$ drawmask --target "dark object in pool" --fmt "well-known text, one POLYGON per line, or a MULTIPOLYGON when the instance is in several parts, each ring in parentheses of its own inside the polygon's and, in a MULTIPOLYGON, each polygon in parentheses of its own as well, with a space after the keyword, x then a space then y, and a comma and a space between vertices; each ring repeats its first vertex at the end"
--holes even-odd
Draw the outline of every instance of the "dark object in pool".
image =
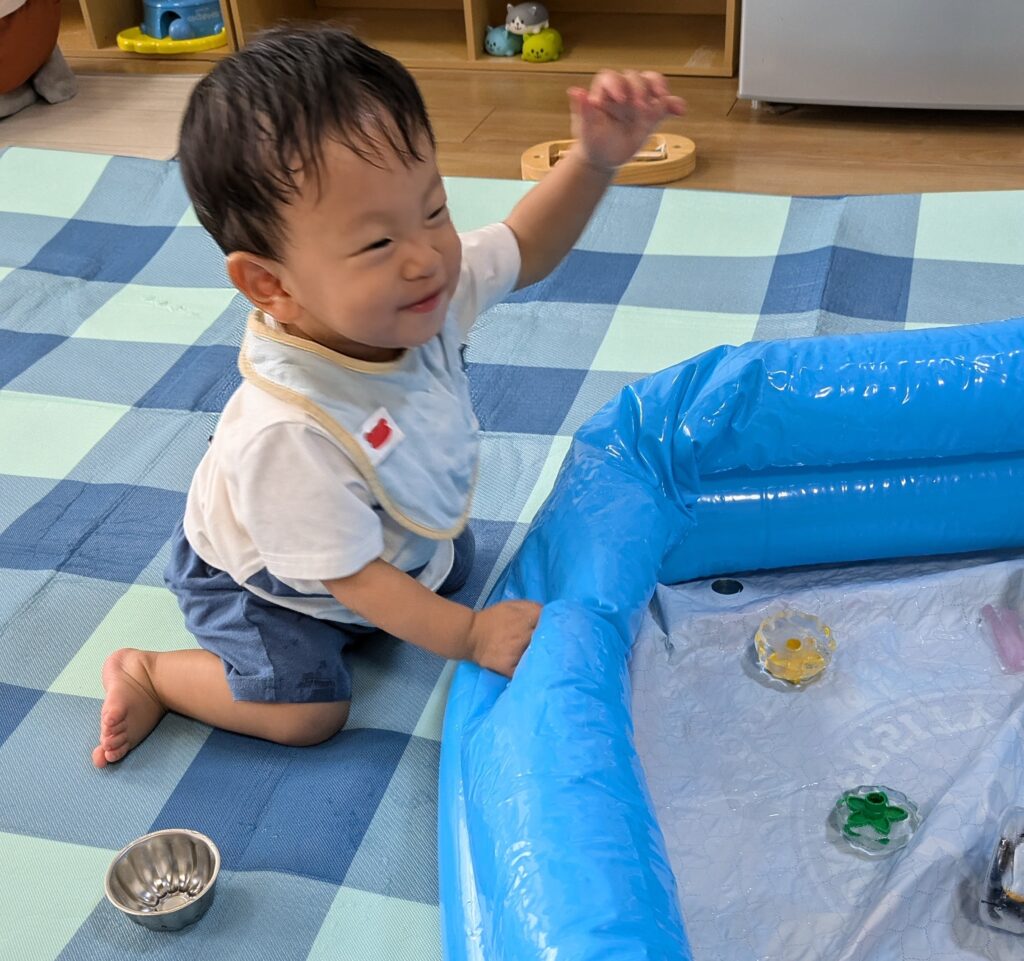
POLYGON ((980 903, 980 916, 985 923, 1015 934, 1024 934, 1024 808, 1014 807, 1006 811, 1001 822, 998 838, 988 872, 983 882, 980 903))
POLYGON ((743 584, 737 580, 725 578, 727 579, 717 579, 711 583, 711 589, 716 593, 723 595, 734 595, 743 591, 743 584))

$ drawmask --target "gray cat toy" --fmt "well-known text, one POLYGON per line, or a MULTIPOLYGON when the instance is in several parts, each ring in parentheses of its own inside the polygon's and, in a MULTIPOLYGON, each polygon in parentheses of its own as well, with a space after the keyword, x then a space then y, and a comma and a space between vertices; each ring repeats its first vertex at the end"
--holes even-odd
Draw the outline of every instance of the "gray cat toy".
POLYGON ((505 28, 509 33, 521 36, 536 34, 549 27, 549 14, 547 9, 542 3, 523 3, 513 6, 510 2, 507 6, 507 12, 505 28))

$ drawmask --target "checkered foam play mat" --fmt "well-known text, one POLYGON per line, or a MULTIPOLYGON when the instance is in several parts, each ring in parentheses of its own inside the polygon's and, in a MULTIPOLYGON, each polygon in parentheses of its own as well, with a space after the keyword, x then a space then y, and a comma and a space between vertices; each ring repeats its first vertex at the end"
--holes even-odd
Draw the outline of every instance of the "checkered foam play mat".
MULTIPOLYGON (((353 655, 354 703, 349 728, 322 747, 291 749, 219 732, 172 715, 122 763, 99 772, 90 765, 102 695, 98 672, 106 654, 123 645, 169 650, 193 644, 162 581, 169 535, 181 513, 189 479, 226 400, 239 381, 234 361, 247 306, 226 283, 221 256, 193 217, 175 164, 12 148, 0 156, 0 865, 0 958, 18 961, 145 959, 424 961, 439 957, 435 840, 437 749, 448 671, 438 659, 392 641, 365 643, 353 655), (213 909, 198 925, 176 934, 155 934, 127 922, 103 900, 103 874, 113 854, 135 836, 174 825, 211 834, 222 850, 223 868, 213 909)), ((551 483, 575 428, 627 382, 725 341, 973 322, 1024 314, 1024 193, 805 199, 633 188, 613 190, 574 251, 550 278, 491 310, 476 326, 468 355, 474 400, 484 432, 480 484, 472 515, 480 556, 463 600, 478 600, 515 549, 551 483)), ((465 230, 503 217, 529 186, 516 182, 453 179, 448 182, 455 224, 465 230)))

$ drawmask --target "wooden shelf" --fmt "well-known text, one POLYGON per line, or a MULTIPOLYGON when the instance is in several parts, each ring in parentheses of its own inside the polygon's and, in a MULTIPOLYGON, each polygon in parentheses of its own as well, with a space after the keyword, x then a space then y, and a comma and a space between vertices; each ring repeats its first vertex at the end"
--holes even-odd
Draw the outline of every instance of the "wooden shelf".
POLYGON ((463 9, 387 9, 363 7, 334 7, 320 6, 315 9, 315 18, 342 24, 352 29, 360 38, 382 50, 411 68, 460 68, 470 66, 467 55, 463 9))
POLYGON ((65 14, 60 43, 67 57, 80 68, 140 72, 192 72, 204 70, 265 29, 283 20, 336 22, 348 26, 361 37, 415 70, 424 68, 541 73, 591 73, 602 68, 655 70, 670 76, 730 76, 734 74, 739 0, 633 0, 624 14, 620 0, 559 0, 551 21, 563 36, 565 51, 558 61, 542 64, 525 63, 521 58, 489 57, 482 48, 486 26, 504 22, 505 0, 319 0, 220 0, 229 26, 230 46, 207 52, 169 57, 124 53, 115 44, 116 31, 134 22, 138 0, 63 0, 65 14))
MULTIPOLYGON (((125 10, 111 0, 62 0, 62 19, 58 44, 74 69, 84 72, 201 72, 207 70, 216 62, 233 52, 232 34, 229 23, 229 44, 223 47, 195 54, 155 55, 136 54, 123 51, 116 44, 116 30, 133 25, 139 19, 133 2, 125 10)), ((222 9, 227 9, 222 0, 222 9)))
POLYGON ((668 14, 608 14, 568 12, 560 14, 556 25, 562 35, 565 48, 561 58, 553 63, 541 64, 528 63, 517 57, 491 57, 481 50, 476 59, 466 65, 476 69, 591 73, 605 67, 656 70, 667 75, 732 76, 732 60, 726 61, 725 16, 668 14))

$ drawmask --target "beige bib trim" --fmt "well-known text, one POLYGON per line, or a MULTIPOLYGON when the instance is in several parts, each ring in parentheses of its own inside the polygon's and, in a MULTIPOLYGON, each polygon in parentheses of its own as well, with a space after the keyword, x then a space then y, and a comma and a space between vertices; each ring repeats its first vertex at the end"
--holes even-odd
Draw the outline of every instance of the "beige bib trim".
POLYGON ((264 312, 258 308, 250 312, 247 322, 247 330, 257 336, 284 344, 316 355, 340 367, 360 373, 387 373, 398 369, 404 364, 409 351, 407 351, 393 361, 378 362, 366 361, 347 356, 308 339, 297 337, 286 332, 272 328, 266 322, 264 312))
MULTIPOLYGON (((439 541, 452 539, 461 534, 467 524, 478 475, 479 462, 475 465, 464 512, 454 526, 443 531, 429 528, 409 517, 395 504, 384 488, 374 467, 356 439, 322 408, 299 392, 263 377, 257 372, 243 349, 239 354, 239 370, 243 377, 261 389, 283 401, 297 407, 309 415, 341 445, 367 483, 383 509, 400 525, 411 532, 425 538, 439 541)), ((262 326, 259 335, 307 349, 329 360, 341 356, 321 346, 262 326)), ((383 365, 371 364, 372 369, 380 370, 383 365)))

